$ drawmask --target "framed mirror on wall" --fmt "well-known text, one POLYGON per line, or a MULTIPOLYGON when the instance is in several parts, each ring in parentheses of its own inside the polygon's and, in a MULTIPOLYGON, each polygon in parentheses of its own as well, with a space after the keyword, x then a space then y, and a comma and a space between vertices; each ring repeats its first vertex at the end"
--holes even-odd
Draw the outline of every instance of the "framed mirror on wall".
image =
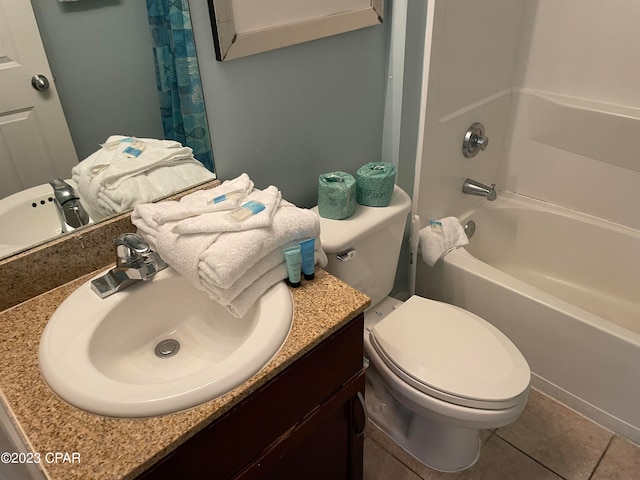
POLYGON ((287 0, 208 0, 217 61, 226 61, 326 37, 382 23, 384 0, 298 0, 294 2, 287 0))
POLYGON ((0 259, 29 249, 66 233, 128 210, 135 204, 162 198, 212 179, 214 167, 195 50, 187 41, 192 40, 188 3, 169 0, 149 0, 145 2, 123 2, 119 0, 100 0, 62 3, 48 0, 0 1, 0 35, 0 133, 0 259), (56 203, 57 198, 77 200, 87 214, 69 220, 67 210, 56 203), (144 146, 139 155, 118 155, 139 140, 144 146), (47 77, 43 85, 33 83, 32 77, 47 77), (116 137, 126 141, 106 148, 116 137), (61 179, 57 194, 52 183, 61 179), (172 54, 177 45, 182 55, 172 54), (176 142, 158 142, 166 138, 176 142))

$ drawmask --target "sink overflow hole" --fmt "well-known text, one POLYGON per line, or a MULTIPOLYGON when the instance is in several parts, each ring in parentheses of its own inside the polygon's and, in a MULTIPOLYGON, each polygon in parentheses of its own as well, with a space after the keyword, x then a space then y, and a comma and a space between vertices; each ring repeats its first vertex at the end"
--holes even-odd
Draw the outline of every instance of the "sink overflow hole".
POLYGON ((177 340, 173 339, 166 339, 159 342, 155 347, 154 351, 157 357, 162 358, 169 358, 177 354, 180 349, 180 344, 177 340))

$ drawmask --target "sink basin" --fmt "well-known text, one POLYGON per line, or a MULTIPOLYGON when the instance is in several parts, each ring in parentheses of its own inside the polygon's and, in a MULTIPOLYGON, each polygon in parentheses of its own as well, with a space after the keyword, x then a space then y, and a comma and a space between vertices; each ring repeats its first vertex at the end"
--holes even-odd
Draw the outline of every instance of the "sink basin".
MULTIPOLYGON (((48 184, 42 184, 16 193, 0 200, 0 257, 12 254, 33 245, 57 236, 62 233, 61 223, 55 207, 52 187, 48 184)), ((76 188, 76 184, 69 178, 66 182, 76 188)))
POLYGON ((47 383, 60 397, 79 408, 102 415, 118 417, 134 417, 160 415, 190 408, 228 392, 261 370, 282 346, 290 330, 293 314, 292 297, 285 282, 280 282, 267 291, 242 319, 236 318, 170 267, 156 274, 152 280, 136 284, 105 299, 100 299, 90 288, 90 282, 85 283, 69 296, 52 315, 41 338, 39 353, 41 371, 47 383))

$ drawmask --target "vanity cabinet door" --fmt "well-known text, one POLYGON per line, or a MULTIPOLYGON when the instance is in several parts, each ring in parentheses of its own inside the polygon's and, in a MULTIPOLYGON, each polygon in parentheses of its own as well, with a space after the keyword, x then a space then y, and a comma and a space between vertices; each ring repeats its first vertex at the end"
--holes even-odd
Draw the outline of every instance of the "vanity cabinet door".
POLYGON ((363 480, 363 447, 366 416, 364 404, 365 375, 363 371, 350 381, 339 391, 309 414, 298 424, 236 478, 240 480, 363 480))
POLYGON ((312 479, 333 480, 362 478, 362 437, 357 435, 364 424, 362 407, 358 398, 358 391, 364 396, 363 355, 363 334, 364 318, 361 314, 292 364, 270 381, 139 476, 135 480, 226 480, 236 478, 246 478, 287 480, 312 479), (335 468, 341 473, 336 476, 314 476, 314 471, 335 461, 339 465, 348 465, 347 474, 342 466, 335 468), (261 458, 270 469, 262 469, 263 462, 256 460, 261 458))

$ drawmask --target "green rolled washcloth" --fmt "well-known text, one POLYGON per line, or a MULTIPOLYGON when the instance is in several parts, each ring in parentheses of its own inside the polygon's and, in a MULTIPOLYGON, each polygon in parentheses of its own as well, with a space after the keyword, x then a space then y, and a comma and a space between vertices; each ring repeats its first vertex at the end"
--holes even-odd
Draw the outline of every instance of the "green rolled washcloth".
POLYGON ((383 207, 389 205, 393 192, 396 174, 396 169, 392 164, 385 162, 372 162, 364 165, 358 169, 357 174, 356 188, 357 192, 357 203, 368 206, 383 207))
POLYGON ((319 175, 318 198, 318 210, 321 217, 338 220, 348 218, 354 214, 356 206, 356 181, 354 177, 347 173, 339 171, 327 173, 319 175))

